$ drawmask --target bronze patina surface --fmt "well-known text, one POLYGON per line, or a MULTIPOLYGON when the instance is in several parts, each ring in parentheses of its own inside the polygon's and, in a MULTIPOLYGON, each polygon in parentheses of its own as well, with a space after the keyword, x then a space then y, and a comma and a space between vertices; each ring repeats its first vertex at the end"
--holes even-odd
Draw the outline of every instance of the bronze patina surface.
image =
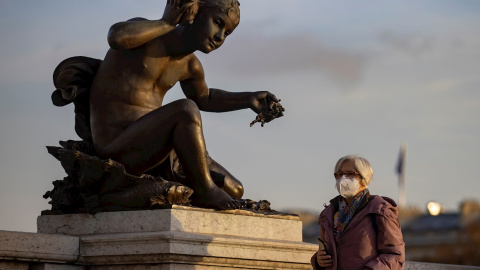
MULTIPOLYGON (((57 89, 52 96, 53 103, 59 107, 74 102, 76 118, 75 129, 83 142, 62 142, 62 148, 49 147, 49 152, 62 162, 70 181, 83 201, 88 202, 74 210, 62 210, 74 212, 80 209, 121 209, 142 208, 163 204, 191 204, 195 206, 217 209, 235 209, 245 207, 248 203, 241 199, 244 191, 242 183, 208 155, 205 144, 200 111, 221 112, 250 109, 258 114, 252 125, 257 122, 265 123, 282 116, 284 110, 275 96, 268 91, 252 92, 232 92, 208 87, 205 81, 205 72, 194 52, 199 51, 207 54, 221 47, 228 35, 232 34, 240 21, 240 5, 237 0, 168 0, 161 20, 151 20, 136 18, 114 24, 108 32, 108 41, 110 48, 103 60, 81 57, 72 57, 61 62, 54 72, 54 83, 57 89), (164 95, 179 81, 186 98, 163 105, 164 95)), ((57 182, 55 189, 44 196, 52 198, 52 212, 61 198, 62 183, 57 182)))

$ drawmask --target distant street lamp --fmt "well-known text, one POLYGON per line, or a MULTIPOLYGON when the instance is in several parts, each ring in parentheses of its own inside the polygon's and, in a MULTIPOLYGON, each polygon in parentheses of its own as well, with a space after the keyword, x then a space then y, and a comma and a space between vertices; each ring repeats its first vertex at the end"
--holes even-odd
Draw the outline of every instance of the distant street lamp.
POLYGON ((428 210, 430 215, 435 216, 439 215, 441 211, 441 205, 437 202, 430 202, 427 204, 427 208, 428 210))

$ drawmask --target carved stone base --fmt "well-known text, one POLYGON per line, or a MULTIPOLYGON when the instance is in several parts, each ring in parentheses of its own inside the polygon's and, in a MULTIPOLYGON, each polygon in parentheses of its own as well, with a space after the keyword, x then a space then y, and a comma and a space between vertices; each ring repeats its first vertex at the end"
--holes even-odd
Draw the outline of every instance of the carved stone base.
POLYGON ((174 206, 170 209, 123 212, 107 212, 94 215, 80 214, 49 216, 39 216, 38 221, 38 231, 42 233, 61 234, 80 236, 80 256, 76 265, 88 265, 90 269, 100 270, 159 269, 289 269, 311 269, 309 262, 311 256, 317 249, 316 245, 302 243, 302 225, 298 217, 289 215, 264 215, 242 210, 218 211, 180 206, 174 206))

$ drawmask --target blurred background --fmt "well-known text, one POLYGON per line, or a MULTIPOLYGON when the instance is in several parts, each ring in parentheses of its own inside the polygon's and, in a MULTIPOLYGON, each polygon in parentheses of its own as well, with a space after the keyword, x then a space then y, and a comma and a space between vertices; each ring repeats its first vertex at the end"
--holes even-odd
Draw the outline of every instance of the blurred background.
MULTIPOLYGON (((248 110, 219 114, 203 112, 204 132, 209 154, 242 181, 246 189, 245 198, 270 200, 273 209, 299 212, 304 220, 305 241, 317 234, 316 219, 324 204, 338 194, 334 187, 333 168, 339 158, 348 154, 358 154, 369 159, 374 169, 374 178, 369 188, 372 194, 387 196, 399 201, 399 176, 396 170, 401 144, 406 147, 402 172, 404 179, 401 218, 407 244, 407 259, 444 262, 450 256, 441 256, 443 251, 428 252, 442 247, 457 260, 462 252, 454 245, 474 247, 472 254, 478 254, 480 183, 476 175, 480 158, 480 26, 480 2, 472 0, 456 1, 437 0, 415 1, 317 1, 243 0, 241 4, 241 24, 220 49, 207 55, 197 53, 203 64, 208 86, 233 91, 269 90, 276 95, 286 109, 285 116, 265 125, 248 126, 256 114, 248 110), (427 203, 435 201, 440 214, 433 216, 427 210, 427 203), (417 246, 426 240, 429 246, 417 246), (434 238, 417 238, 428 235, 434 238)), ((64 1, 60 0, 1 0, 0 8, 0 230, 36 232, 36 217, 49 206, 42 195, 53 188, 52 181, 67 176, 58 162, 46 152, 45 145, 57 146, 59 140, 75 139, 73 105, 59 108, 52 105, 50 96, 53 91, 52 72, 64 58, 80 55, 103 59, 108 47, 106 40, 107 31, 112 24, 135 17, 161 19, 166 0, 142 0, 64 1)), ((183 94, 177 84, 167 95, 166 103, 181 98, 183 94)), ((454 261, 458 264, 480 264, 473 261, 454 261)))

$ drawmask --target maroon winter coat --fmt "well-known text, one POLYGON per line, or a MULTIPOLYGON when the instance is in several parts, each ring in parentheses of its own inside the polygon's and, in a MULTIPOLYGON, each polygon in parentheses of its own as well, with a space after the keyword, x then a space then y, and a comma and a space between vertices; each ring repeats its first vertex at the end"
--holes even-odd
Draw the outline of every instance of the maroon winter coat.
POLYGON ((338 197, 330 201, 330 205, 325 208, 320 215, 319 220, 320 228, 320 237, 326 244, 328 254, 332 255, 333 263, 333 267, 323 268, 318 266, 315 253, 311 261, 313 269, 341 270, 380 269, 403 269, 405 258, 405 247, 398 218, 398 214, 396 204, 392 199, 375 195, 367 195, 367 201, 357 211, 357 212, 343 232, 337 245, 334 239, 333 228, 334 223, 333 218, 336 211, 338 211, 338 197), (372 214, 375 218, 376 224, 376 228, 372 221, 372 214))

